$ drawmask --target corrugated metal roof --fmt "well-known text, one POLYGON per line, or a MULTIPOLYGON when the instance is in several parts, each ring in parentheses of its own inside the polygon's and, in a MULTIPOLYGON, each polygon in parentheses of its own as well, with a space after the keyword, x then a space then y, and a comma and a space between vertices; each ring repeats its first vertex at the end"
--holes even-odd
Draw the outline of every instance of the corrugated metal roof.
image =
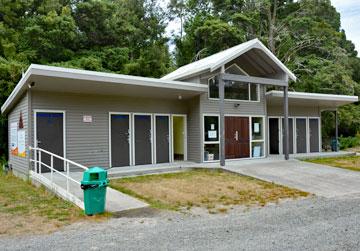
POLYGON ((267 49, 263 43, 257 39, 254 39, 238 45, 210 56, 194 62, 183 66, 172 72, 162 77, 162 79, 171 80, 180 80, 202 72, 207 71, 213 72, 223 65, 231 61, 245 53, 250 50, 256 48, 261 50, 271 58, 274 63, 278 66, 288 75, 290 79, 296 81, 296 77, 276 56, 268 49, 267 49))

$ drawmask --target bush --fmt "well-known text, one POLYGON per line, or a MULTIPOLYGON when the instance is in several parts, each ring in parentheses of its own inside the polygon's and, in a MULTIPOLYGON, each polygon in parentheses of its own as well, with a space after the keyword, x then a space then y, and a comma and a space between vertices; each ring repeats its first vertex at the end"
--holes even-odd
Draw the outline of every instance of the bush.
POLYGON ((339 139, 340 147, 340 149, 345 149, 355 147, 360 145, 360 135, 358 134, 354 137, 345 137, 341 136, 339 139))

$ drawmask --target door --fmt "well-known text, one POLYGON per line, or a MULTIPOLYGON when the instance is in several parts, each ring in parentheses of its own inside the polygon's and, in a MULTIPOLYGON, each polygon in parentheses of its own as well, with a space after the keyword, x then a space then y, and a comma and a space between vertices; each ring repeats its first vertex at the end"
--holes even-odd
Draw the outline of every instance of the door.
POLYGON ((170 162, 169 155, 169 149, 170 151, 169 144, 169 116, 157 115, 155 116, 156 134, 156 163, 165 163, 170 162))
POLYGON ((270 154, 279 154, 279 142, 280 144, 279 137, 279 119, 277 118, 269 118, 269 140, 270 148, 269 150, 270 154))
POLYGON ((173 115, 172 120, 172 135, 173 143, 172 141, 173 149, 173 160, 176 161, 182 161, 186 160, 186 147, 185 149, 186 141, 186 117, 182 115, 173 115))
POLYGON ((111 166, 113 167, 130 166, 130 120, 129 115, 125 114, 111 114, 111 166))
MULTIPOLYGON (((64 158, 64 113, 60 112, 36 112, 36 145, 40 148, 60 156, 64 158)), ((53 168, 60 171, 64 171, 64 161, 54 157, 53 162, 53 168)), ((41 156, 41 161, 47 165, 51 166, 51 158, 48 154, 42 153, 41 156)), ((44 166, 41 167, 41 172, 50 172, 50 169, 44 166)))
POLYGON ((315 118, 310 118, 309 121, 309 129, 310 147, 310 152, 319 152, 319 148, 320 144, 319 139, 319 119, 315 118))
MULTIPOLYGON (((289 118, 288 120, 289 134, 289 154, 293 154, 294 152, 294 134, 293 136, 294 129, 293 118, 289 118)), ((284 128, 284 119, 282 119, 282 128, 283 146, 283 153, 285 153, 284 147, 285 145, 284 128)))
POLYGON ((307 151, 307 138, 306 119, 304 118, 297 118, 296 121, 296 145, 297 153, 306 153, 307 151))
POLYGON ((134 143, 135 153, 134 151, 135 157, 135 165, 153 164, 152 163, 152 128, 151 124, 152 122, 151 115, 134 115, 134 143))
POLYGON ((249 138, 249 117, 225 117, 225 155, 226 159, 246 158, 250 156, 249 143, 250 139, 249 138))

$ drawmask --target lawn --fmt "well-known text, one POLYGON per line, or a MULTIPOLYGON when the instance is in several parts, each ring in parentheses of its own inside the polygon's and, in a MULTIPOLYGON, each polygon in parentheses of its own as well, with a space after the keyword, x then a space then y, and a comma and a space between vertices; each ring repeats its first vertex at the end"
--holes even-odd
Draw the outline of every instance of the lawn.
MULTIPOLYGON (((18 178, 9 173, 6 176, 2 171, 2 167, 0 164, 0 235, 27 234, 31 234, 48 233, 56 230, 61 227, 77 221, 88 219, 89 217, 85 216, 82 210, 70 203, 58 198, 41 187, 34 187, 31 183, 18 178)), ((93 218, 96 220, 103 218, 105 216, 100 216, 93 218)))
POLYGON ((345 156, 343 157, 323 158, 314 159, 310 159, 306 160, 306 161, 314 163, 326 165, 356 171, 360 171, 360 156, 345 156))
POLYGON ((211 213, 224 212, 236 205, 251 206, 264 206, 268 203, 276 203, 280 200, 289 198, 293 199, 307 196, 308 193, 267 182, 219 170, 209 170, 201 169, 183 172, 167 174, 151 175, 111 180, 110 186, 120 191, 136 197, 147 202, 153 207, 158 208, 176 210, 189 210, 194 207, 206 208, 211 213))

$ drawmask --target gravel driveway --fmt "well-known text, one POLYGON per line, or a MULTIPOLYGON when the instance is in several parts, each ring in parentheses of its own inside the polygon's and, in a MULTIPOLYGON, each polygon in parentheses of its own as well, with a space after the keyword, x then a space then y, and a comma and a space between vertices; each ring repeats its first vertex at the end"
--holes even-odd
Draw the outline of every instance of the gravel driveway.
POLYGON ((0 250, 139 250, 359 250, 360 244, 360 194, 345 197, 328 198, 314 197, 302 200, 283 202, 277 205, 270 205, 260 209, 256 208, 245 211, 237 209, 227 214, 192 216, 171 213, 162 211, 146 217, 127 217, 112 219, 107 222, 89 225, 85 223, 71 226, 61 231, 49 235, 8 238, 0 238, 0 250))

